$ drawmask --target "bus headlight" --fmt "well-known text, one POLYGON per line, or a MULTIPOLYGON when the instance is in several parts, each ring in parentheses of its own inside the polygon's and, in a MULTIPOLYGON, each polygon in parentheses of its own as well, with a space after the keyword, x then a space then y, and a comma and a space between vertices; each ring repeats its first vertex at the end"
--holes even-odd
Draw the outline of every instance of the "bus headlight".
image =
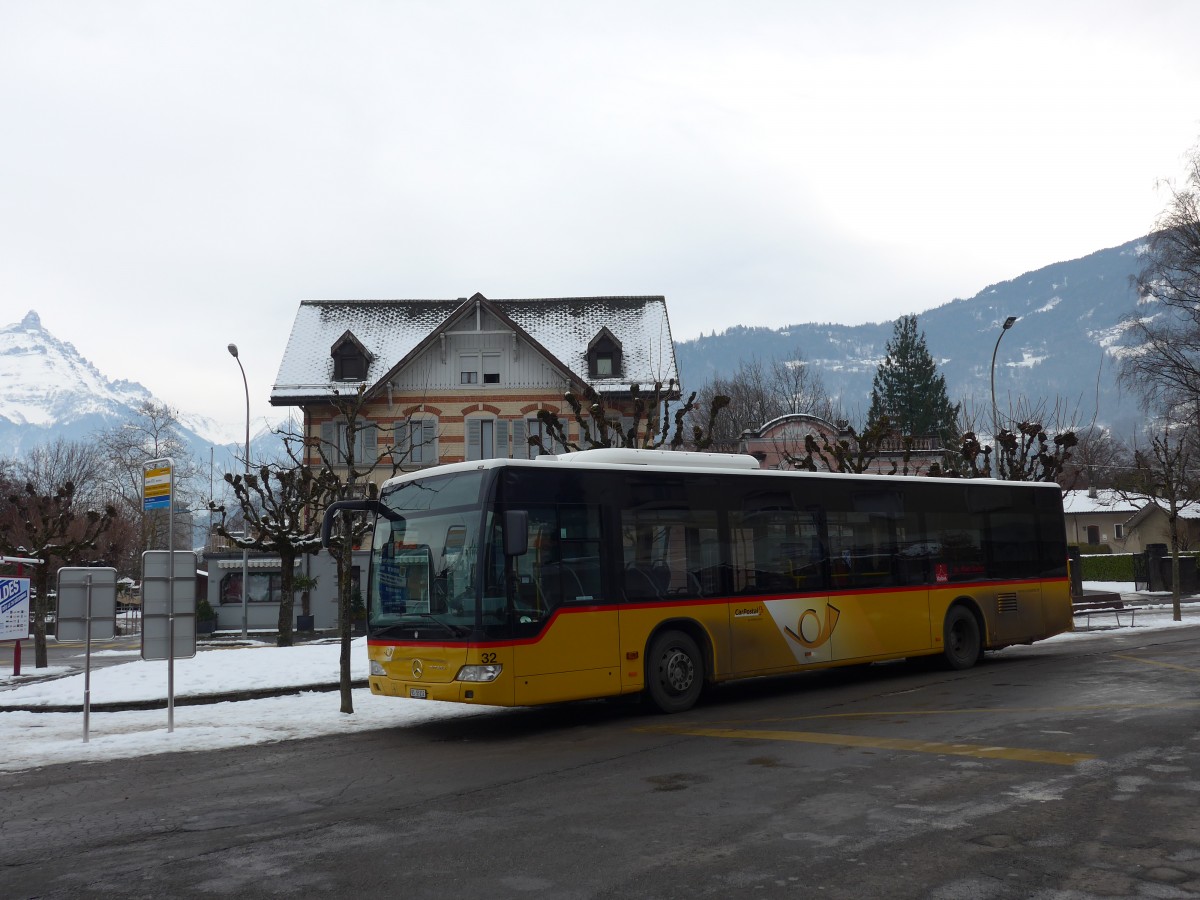
POLYGON ((377 676, 383 676, 387 674, 381 663, 376 660, 370 660, 369 669, 370 675, 377 676))
POLYGON ((491 664, 489 665, 466 665, 460 668, 456 676, 456 681, 469 682, 492 682, 500 675, 503 666, 499 664, 491 664))

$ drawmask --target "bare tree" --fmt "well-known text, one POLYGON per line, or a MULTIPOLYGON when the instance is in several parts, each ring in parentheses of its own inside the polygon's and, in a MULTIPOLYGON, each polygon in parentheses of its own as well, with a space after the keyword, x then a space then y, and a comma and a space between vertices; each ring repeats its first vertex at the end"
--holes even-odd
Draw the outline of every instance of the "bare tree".
POLYGON ((705 450, 712 444, 711 428, 729 399, 719 395, 711 399, 708 414, 709 431, 695 424, 688 426, 687 417, 697 409, 695 391, 672 412, 671 405, 677 395, 674 381, 656 382, 648 395, 636 384, 630 386, 629 417, 607 407, 602 396, 589 385, 585 385, 580 397, 568 390, 563 397, 570 408, 580 436, 578 441, 570 439, 566 423, 554 412, 542 410, 536 414, 543 427, 543 434, 530 436, 529 443, 545 454, 558 447, 568 452, 605 447, 625 447, 642 449, 705 450))
POLYGON ((142 498, 145 464, 153 460, 172 458, 174 465, 176 526, 175 531, 176 549, 191 547, 191 536, 183 525, 188 510, 207 507, 206 492, 200 486, 200 467, 179 433, 177 412, 169 406, 146 400, 139 406, 136 418, 100 433, 96 439, 108 460, 103 483, 109 499, 127 518, 140 523, 139 548, 150 549, 164 543, 169 524, 164 510, 143 511, 142 498))
POLYGON ((1182 620, 1180 583, 1180 552, 1185 542, 1180 530, 1181 513, 1200 502, 1200 484, 1193 469, 1197 457, 1196 434, 1193 429, 1172 424, 1164 419, 1158 427, 1148 433, 1149 447, 1134 450, 1135 470, 1131 480, 1132 492, 1157 504, 1167 516, 1169 549, 1171 556, 1173 619, 1178 622, 1182 620))
MULTIPOLYGON (((0 517, 0 550, 6 555, 20 555, 42 559, 44 564, 33 567, 32 580, 37 592, 34 610, 35 668, 47 667, 46 621, 50 610, 49 591, 55 566, 87 561, 96 548, 98 539, 108 528, 116 517, 116 511, 110 504, 102 509, 90 508, 79 498, 82 493, 74 482, 66 480, 51 488, 40 488, 29 475, 32 469, 22 472, 23 466, 18 466, 16 489, 9 492, 6 499, 10 507, 9 514, 0 517)), ((42 484, 53 484, 51 473, 41 467, 34 476, 42 480, 42 484)))
MULTIPOLYGON (((376 425, 366 417, 367 407, 373 396, 360 386, 353 394, 337 394, 329 401, 338 414, 332 441, 309 439, 309 446, 321 459, 321 471, 315 476, 323 487, 322 500, 327 503, 343 500, 376 499, 377 487, 370 477, 381 463, 389 465, 393 475, 400 471, 410 449, 394 445, 380 453, 376 425)), ((341 713, 354 713, 350 673, 352 628, 356 597, 352 577, 352 553, 371 529, 365 516, 343 513, 336 518, 328 549, 336 564, 338 583, 338 615, 340 638, 340 687, 341 713)))
POLYGON ((728 452, 736 451, 743 433, 789 413, 804 413, 832 421, 838 414, 835 404, 830 400, 818 373, 812 370, 797 348, 787 360, 775 359, 765 364, 760 359, 742 360, 732 376, 710 380, 697 393, 696 411, 701 414, 710 409, 713 399, 720 396, 729 398, 728 404, 722 408, 719 420, 698 424, 712 435, 712 448, 728 452))
POLYGON ((1145 251, 1145 265, 1135 279, 1139 308, 1125 319, 1126 339, 1131 349, 1122 359, 1120 377, 1140 392, 1150 407, 1177 408, 1182 404, 1190 405, 1194 421, 1200 399, 1200 145, 1190 152, 1185 183, 1181 186, 1164 182, 1170 197, 1166 208, 1159 216, 1145 251))
POLYGON ((261 465, 252 473, 225 473, 224 480, 232 489, 243 526, 235 533, 227 527, 227 507, 213 502, 209 508, 220 516, 216 531, 241 549, 272 553, 279 557, 281 565, 281 596, 278 620, 277 646, 291 646, 293 642, 293 619, 295 584, 295 563, 303 554, 316 554, 321 548, 320 515, 338 493, 339 481, 333 471, 326 467, 315 470, 298 458, 304 451, 293 438, 285 437, 285 446, 291 465, 272 463, 261 465))

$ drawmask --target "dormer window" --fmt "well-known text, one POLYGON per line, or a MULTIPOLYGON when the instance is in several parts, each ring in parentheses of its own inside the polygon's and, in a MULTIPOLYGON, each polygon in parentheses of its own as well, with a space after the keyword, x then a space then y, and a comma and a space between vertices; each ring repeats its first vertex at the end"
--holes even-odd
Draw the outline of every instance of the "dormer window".
POLYGON ((607 328, 601 328, 600 332, 595 336, 589 344, 587 353, 589 377, 595 379, 620 377, 622 373, 622 349, 621 344, 607 328))
POLYGON ((351 332, 347 330, 331 349, 334 371, 333 378, 337 381, 366 381, 369 366, 374 357, 366 348, 351 332))

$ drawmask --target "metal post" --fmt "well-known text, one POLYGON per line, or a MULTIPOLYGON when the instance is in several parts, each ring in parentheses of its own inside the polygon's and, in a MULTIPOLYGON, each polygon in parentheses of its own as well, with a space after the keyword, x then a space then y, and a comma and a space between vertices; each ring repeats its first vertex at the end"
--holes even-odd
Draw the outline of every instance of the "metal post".
POLYGON ((995 381, 994 379, 996 358, 1000 341, 1006 331, 1010 329, 1017 320, 1016 316, 1009 316, 1004 322, 1000 334, 997 339, 994 350, 991 365, 991 379, 992 417, 992 442, 994 450, 998 427, 998 415, 995 391, 995 381))
MULTIPOLYGON (((243 366, 240 361, 239 352, 236 344, 230 343, 227 348, 229 352, 237 362, 243 378, 246 402, 245 433, 244 464, 244 471, 247 476, 250 470, 249 443, 249 430, 250 410, 248 390, 248 384, 243 366)), ((248 549, 243 548, 242 563, 242 639, 248 638, 248 604, 247 600, 248 584, 248 549)), ((244 526, 243 538, 247 537, 244 526)))
POLYGON ((174 513, 174 466, 172 460, 171 471, 171 491, 168 509, 168 652, 168 732, 172 733, 174 729, 174 651, 175 647, 174 592, 175 587, 173 525, 174 513))
POLYGON ((85 638, 85 675, 83 721, 83 743, 89 743, 90 702, 90 673, 92 617, 92 577, 90 573, 85 576, 85 591, 86 601, 85 624, 86 633, 85 638))
MULTIPOLYGON (((14 677, 21 675, 21 640, 15 641, 14 656, 14 669, 13 673, 14 677)), ((19 578, 23 577, 23 563, 19 562, 16 564, 17 576, 19 578)), ((26 627, 26 635, 28 631, 26 627)))

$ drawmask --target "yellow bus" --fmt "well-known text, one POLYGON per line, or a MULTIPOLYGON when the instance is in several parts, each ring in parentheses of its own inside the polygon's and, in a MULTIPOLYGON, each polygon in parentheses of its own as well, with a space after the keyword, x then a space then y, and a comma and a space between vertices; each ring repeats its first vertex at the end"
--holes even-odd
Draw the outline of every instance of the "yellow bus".
POLYGON ((487 460, 452 464, 403 475, 384 484, 378 500, 345 501, 330 508, 323 525, 327 542, 334 515, 349 509, 375 513, 367 592, 369 683, 374 694, 510 707, 643 693, 663 713, 688 710, 706 686, 736 679, 937 654, 953 669, 969 668, 989 650, 1038 640, 1073 628, 1060 489, 1053 484, 769 471, 745 455, 602 449, 524 460, 487 460))

